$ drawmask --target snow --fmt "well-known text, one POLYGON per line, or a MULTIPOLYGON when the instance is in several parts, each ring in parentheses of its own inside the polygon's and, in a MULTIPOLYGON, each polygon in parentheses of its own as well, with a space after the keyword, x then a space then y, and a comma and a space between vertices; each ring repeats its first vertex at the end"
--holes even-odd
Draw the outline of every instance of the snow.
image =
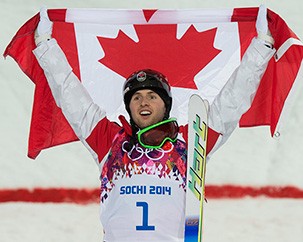
MULTIPOLYGON (((303 236, 303 226, 302 222, 303 212, 303 201, 291 199, 271 199, 263 198, 257 199, 245 198, 247 199, 225 200, 211 200, 205 205, 204 228, 204 241, 227 242, 235 242, 239 241, 252 242, 283 242, 287 241, 298 242, 302 242, 303 236)), ((35 241, 40 242, 67 242, 71 241, 76 242, 81 242, 85 241, 92 242, 101 241, 102 229, 98 220, 98 216, 99 206, 96 204, 92 205, 44 204, 14 203, 5 203, 0 205, 0 216, 1 214, 0 226, 1 242, 35 241)))
MULTIPOLYGON (((2 115, 0 133, 2 137, 0 141, 1 150, 0 157, 0 188, 67 187, 95 188, 99 186, 98 169, 87 150, 79 143, 75 143, 53 148, 43 152, 35 161, 27 158, 27 143, 33 98, 34 86, 11 58, 0 59, 0 88, 1 98, 0 107, 2 115)), ((300 146, 302 134, 303 116, 301 111, 303 107, 302 84, 297 91, 297 95, 280 139, 271 139, 268 128, 237 129, 228 142, 212 158, 208 165, 207 184, 229 184, 254 186, 273 185, 279 186, 292 185, 303 189, 303 161, 303 150, 300 146)), ((303 241, 303 199, 272 199, 260 197, 254 198, 220 200, 212 199, 205 206, 205 234, 204 241, 229 242, 246 241, 288 241, 299 242, 303 241)), ((0 227, 1 241, 7 242, 64 241, 101 241, 102 229, 98 218, 99 209, 98 204, 83 205, 63 204, 0 203, 0 227)), ((1 0, 0 6, 1 18, 0 24, 1 34, 0 48, 2 53, 17 30, 44 5, 50 8, 64 8, 69 7, 88 8, 92 7, 105 8, 221 8, 255 6, 264 3, 283 18, 298 36, 303 40, 302 16, 303 4, 302 0, 274 1, 237 0, 232 1, 220 0, 169 0, 163 1, 133 0, 121 1, 91 0, 81 1, 29 0, 25 1, 11 0, 1 0)))

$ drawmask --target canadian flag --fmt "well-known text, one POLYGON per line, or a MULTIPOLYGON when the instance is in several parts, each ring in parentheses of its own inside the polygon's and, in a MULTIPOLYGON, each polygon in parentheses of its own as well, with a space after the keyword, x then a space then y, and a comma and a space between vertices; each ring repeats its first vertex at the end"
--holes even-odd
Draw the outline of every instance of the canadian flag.
MULTIPOLYGON (((53 37, 57 39, 75 73, 96 103, 105 108, 109 120, 116 120, 119 114, 126 114, 122 98, 122 88, 125 78, 137 69, 148 68, 158 70, 166 75, 172 87, 173 105, 171 116, 176 117, 181 124, 187 123, 187 109, 189 97, 196 92, 211 103, 239 64, 244 53, 256 33, 255 26, 258 8, 235 8, 237 9, 213 10, 115 10, 93 9, 71 9, 47 10, 53 24, 53 37)), ((285 118, 297 85, 303 78, 302 72, 303 44, 277 14, 268 10, 269 28, 275 41, 276 55, 271 60, 261 82, 251 107, 241 118, 239 127, 248 127, 262 125, 269 125, 272 135, 279 134, 281 124, 285 118)), ((21 27, 5 50, 4 56, 9 55, 14 58, 24 72, 36 85, 30 132, 28 154, 29 158, 36 158, 42 149, 77 140, 75 135, 60 110, 55 103, 45 77, 32 52, 35 48, 34 33, 39 21, 39 13, 21 27)))

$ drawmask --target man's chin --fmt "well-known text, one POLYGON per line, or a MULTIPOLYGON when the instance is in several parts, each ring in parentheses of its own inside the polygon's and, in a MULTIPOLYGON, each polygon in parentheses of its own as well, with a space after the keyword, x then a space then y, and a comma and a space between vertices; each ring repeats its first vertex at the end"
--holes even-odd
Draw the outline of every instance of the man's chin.
POLYGON ((137 126, 141 129, 143 129, 155 123, 147 122, 149 123, 141 123, 137 126))
POLYGON ((139 120, 137 124, 140 129, 142 129, 154 124, 158 122, 152 120, 146 119, 144 120, 139 120))

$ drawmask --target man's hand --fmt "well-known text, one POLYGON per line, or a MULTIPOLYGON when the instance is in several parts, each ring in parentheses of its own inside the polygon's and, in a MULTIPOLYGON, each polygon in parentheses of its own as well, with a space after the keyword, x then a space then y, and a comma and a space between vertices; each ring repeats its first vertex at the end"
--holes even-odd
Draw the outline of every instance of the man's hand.
POLYGON ((268 28, 267 13, 267 9, 265 5, 263 3, 261 6, 260 4, 256 23, 256 27, 258 35, 258 39, 265 41, 265 44, 269 44, 272 47, 274 43, 274 39, 271 36, 271 34, 268 28))
POLYGON ((46 7, 42 7, 40 10, 40 21, 37 28, 35 32, 35 42, 37 46, 42 42, 51 39, 52 32, 52 28, 53 24, 50 20, 47 13, 47 9, 46 7))

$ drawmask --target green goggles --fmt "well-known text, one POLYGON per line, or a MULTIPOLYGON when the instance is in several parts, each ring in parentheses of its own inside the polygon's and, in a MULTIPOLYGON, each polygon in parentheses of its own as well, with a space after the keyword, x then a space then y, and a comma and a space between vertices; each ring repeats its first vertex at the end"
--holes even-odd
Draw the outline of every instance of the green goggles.
POLYGON ((161 148, 166 141, 168 141, 175 142, 177 139, 179 128, 175 118, 171 118, 152 125, 147 127, 143 129, 138 132, 138 140, 141 145, 146 148, 150 148, 154 149, 161 148))

